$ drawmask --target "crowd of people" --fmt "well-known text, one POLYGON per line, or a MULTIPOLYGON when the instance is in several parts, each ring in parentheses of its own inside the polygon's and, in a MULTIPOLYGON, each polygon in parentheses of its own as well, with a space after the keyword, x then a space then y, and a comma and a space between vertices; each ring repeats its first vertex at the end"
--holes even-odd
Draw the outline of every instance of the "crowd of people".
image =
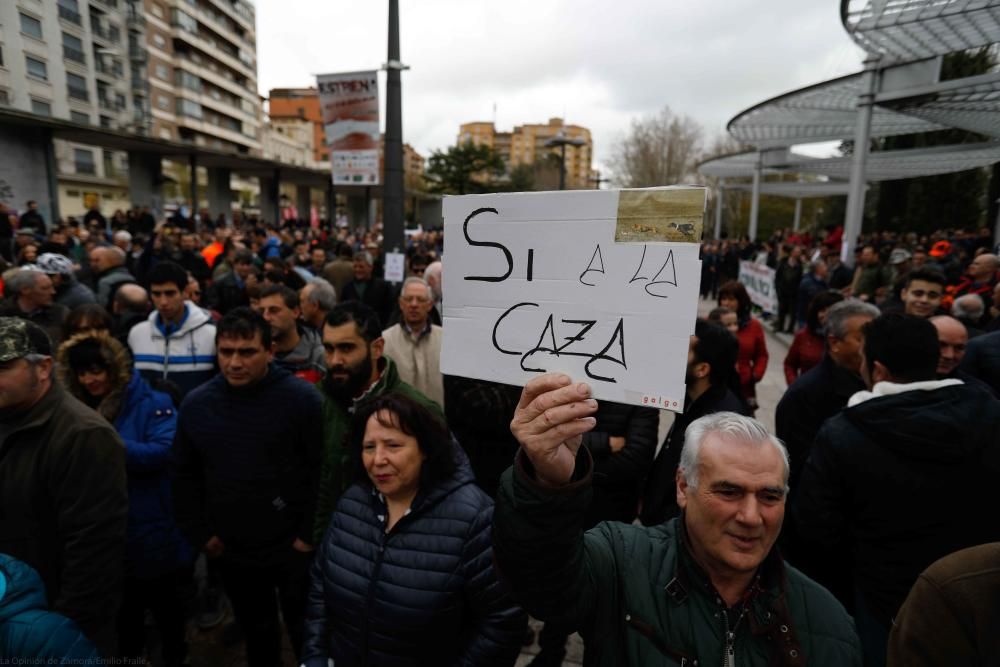
POLYGON ((688 351, 685 406, 658 443, 659 410, 592 400, 590 387, 557 373, 537 376, 523 388, 441 374, 443 236, 438 230, 408 234, 405 280, 385 282, 380 232, 288 219, 280 225, 207 216, 156 221, 145 211, 49 226, 32 208, 8 219, 0 323, 0 656, 145 660, 171 666, 191 664, 193 633, 235 619, 227 628, 253 667, 280 665, 285 642, 303 665, 512 665, 531 634, 528 613, 544 621, 534 667, 562 664, 568 634, 581 632, 588 664, 861 665, 974 665, 997 653, 993 634, 962 631, 998 621, 989 567, 1000 533, 981 512, 1000 467, 1000 298, 997 260, 989 234, 941 233, 925 238, 879 234, 862 238, 853 269, 840 262, 840 231, 828 230, 818 238, 788 232, 762 244, 723 241, 704 244, 702 293, 718 306, 695 324, 688 351), (769 364, 765 327, 794 335, 783 365, 788 388, 777 407, 774 435, 755 419, 756 390, 769 364), (775 267, 779 311, 764 319, 738 279, 741 259, 775 267), (967 572, 981 582, 973 592, 952 583, 967 572))

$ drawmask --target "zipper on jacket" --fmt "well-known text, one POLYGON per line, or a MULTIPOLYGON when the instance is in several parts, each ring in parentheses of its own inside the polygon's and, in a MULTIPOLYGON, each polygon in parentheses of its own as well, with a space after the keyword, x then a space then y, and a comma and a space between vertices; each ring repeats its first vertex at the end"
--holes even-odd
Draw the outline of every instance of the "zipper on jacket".
POLYGON ((383 561, 386 543, 388 539, 388 534, 383 532, 380 540, 376 559, 368 589, 363 615, 361 657, 363 666, 368 666, 369 640, 369 623, 371 608, 374 599, 375 591, 383 561))
POLYGON ((722 614, 724 622, 724 630, 725 642, 723 656, 723 667, 736 667, 735 662, 735 632, 730 630, 728 616, 728 610, 723 607, 722 614))

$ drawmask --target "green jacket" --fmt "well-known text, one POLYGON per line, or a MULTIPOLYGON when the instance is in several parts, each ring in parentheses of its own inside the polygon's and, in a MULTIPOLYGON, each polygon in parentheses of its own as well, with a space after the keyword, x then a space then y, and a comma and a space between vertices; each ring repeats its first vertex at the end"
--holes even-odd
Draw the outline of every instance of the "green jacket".
POLYGON ((351 453, 345 446, 352 417, 357 406, 363 402, 386 393, 399 393, 424 405, 444 422, 445 416, 439 405, 400 379, 393 360, 382 356, 383 367, 378 381, 366 392, 347 406, 332 398, 324 389, 322 380, 315 384, 322 396, 323 441, 319 491, 316 508, 313 545, 320 545, 340 495, 355 481, 351 453))
POLYGON ((676 519, 652 528, 607 521, 584 533, 582 527, 591 494, 591 461, 588 453, 580 454, 573 483, 555 491, 536 484, 527 455, 520 451, 513 467, 504 473, 494 515, 494 553, 503 579, 512 587, 514 595, 533 616, 578 630, 585 640, 585 666, 723 666, 728 632, 733 631, 734 664, 740 667, 861 667, 861 647, 850 617, 830 593, 793 568, 785 566, 776 550, 764 561, 743 618, 730 618, 721 599, 686 549, 682 519, 676 519))

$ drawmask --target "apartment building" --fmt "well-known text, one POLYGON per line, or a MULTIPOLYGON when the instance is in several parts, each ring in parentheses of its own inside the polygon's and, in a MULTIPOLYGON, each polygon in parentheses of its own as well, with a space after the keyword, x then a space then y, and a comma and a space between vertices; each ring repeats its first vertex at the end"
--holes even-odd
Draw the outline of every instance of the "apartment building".
POLYGON ((257 90, 255 15, 253 5, 245 0, 144 0, 145 30, 144 41, 129 45, 146 58, 145 74, 150 86, 150 135, 159 138, 191 142, 199 146, 257 156, 262 154, 262 128, 261 105, 257 90))
POLYGON ((546 146, 546 142, 558 136, 584 141, 580 146, 566 145, 566 187, 570 189, 591 189, 593 145, 589 129, 576 125, 566 125, 562 118, 552 118, 545 124, 528 124, 516 126, 511 132, 497 132, 493 122, 469 122, 461 125, 457 139, 458 144, 469 142, 488 145, 503 157, 508 169, 521 165, 532 165, 558 149, 546 146))

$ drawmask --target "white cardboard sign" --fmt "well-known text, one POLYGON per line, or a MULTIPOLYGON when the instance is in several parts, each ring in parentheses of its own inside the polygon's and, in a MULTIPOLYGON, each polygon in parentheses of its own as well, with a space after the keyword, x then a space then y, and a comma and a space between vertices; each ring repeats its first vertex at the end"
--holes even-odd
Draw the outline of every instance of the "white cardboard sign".
POLYGON ((384 280, 391 283, 402 283, 405 277, 405 254, 390 252, 385 254, 384 280))
POLYGON ((447 265, 444 274, 444 336, 441 365, 443 373, 521 385, 542 372, 559 371, 590 384, 597 399, 683 411, 689 339, 696 319, 701 268, 699 249, 705 204, 705 188, 674 187, 637 190, 499 194, 447 197, 443 203, 447 265))

